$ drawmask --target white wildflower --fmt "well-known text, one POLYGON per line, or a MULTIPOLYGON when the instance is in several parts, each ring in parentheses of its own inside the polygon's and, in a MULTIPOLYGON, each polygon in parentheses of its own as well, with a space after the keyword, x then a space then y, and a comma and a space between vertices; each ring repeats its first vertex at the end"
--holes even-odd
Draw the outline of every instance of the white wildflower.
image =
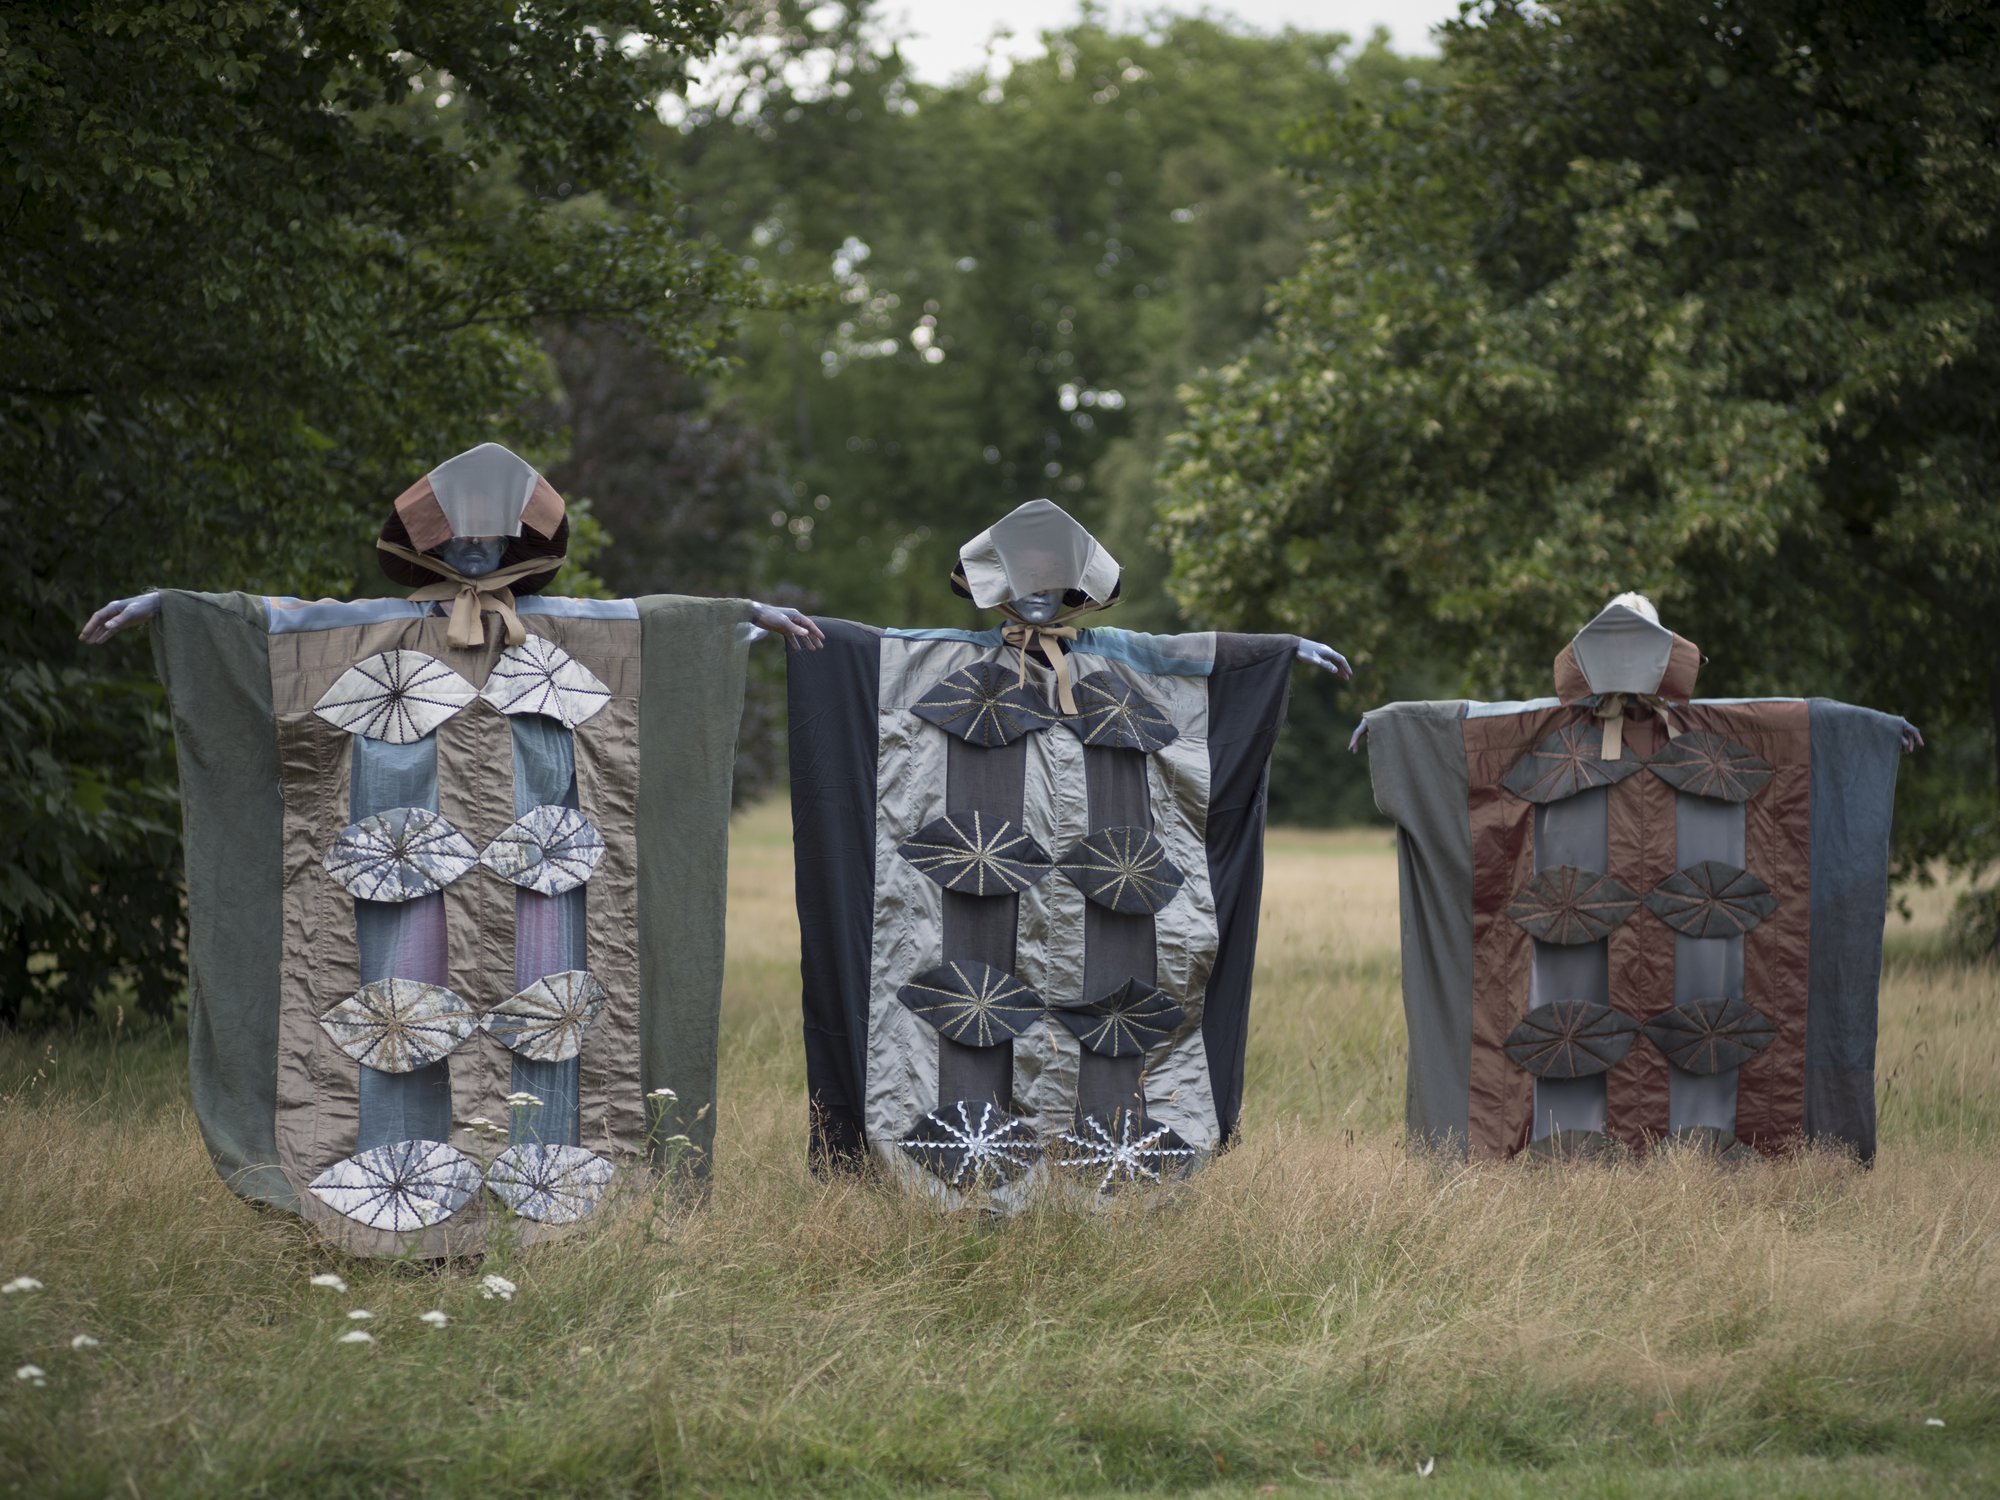
POLYGON ((679 1099, 675 1090, 663 1086, 650 1091, 648 1097, 663 1099, 670 1101, 679 1099))
POLYGON ((1943 1420, 1933 1417, 1924 1419, 1926 1427, 1943 1429, 1946 1425, 1943 1420))
POLYGON ((342 1335, 336 1342, 343 1344, 373 1344, 375 1340, 373 1335, 364 1330, 354 1329, 342 1335))
POLYGON ((83 1350, 100 1346, 101 1341, 87 1333, 79 1333, 70 1340, 70 1347, 74 1350, 83 1350))
POLYGON ((0 1286, 0 1294, 10 1294, 40 1291, 45 1285, 37 1279, 23 1275, 15 1278, 0 1286))
POLYGON ((540 1107, 544 1102, 537 1096, 527 1091, 520 1091, 508 1094, 505 1101, 508 1105, 518 1107, 540 1107))
POLYGON ((497 1298, 504 1301, 511 1301, 518 1288, 515 1283, 501 1276, 489 1273, 483 1276, 480 1284, 483 1298, 490 1300, 497 1298))
POLYGON ((419 1320, 436 1328, 442 1328, 448 1325, 449 1319, 447 1314, 441 1310, 434 1309, 421 1314, 419 1320))
POLYGON ((351 1320, 358 1321, 369 1320, 374 1317, 373 1312, 365 1309, 351 1309, 346 1316, 351 1320))
POLYGON ((1417 1472, 1420 1477, 1430 1477, 1435 1469, 1435 1457, 1425 1459, 1417 1468, 1417 1472))
POLYGON ((25 1364, 17 1368, 15 1374, 18 1381, 27 1382, 37 1386, 43 1386, 47 1384, 45 1371, 40 1367, 33 1364, 25 1364))
POLYGON ((343 1278, 330 1272, 312 1276, 309 1280, 309 1285, 316 1287, 325 1288, 344 1293, 349 1289, 343 1278))

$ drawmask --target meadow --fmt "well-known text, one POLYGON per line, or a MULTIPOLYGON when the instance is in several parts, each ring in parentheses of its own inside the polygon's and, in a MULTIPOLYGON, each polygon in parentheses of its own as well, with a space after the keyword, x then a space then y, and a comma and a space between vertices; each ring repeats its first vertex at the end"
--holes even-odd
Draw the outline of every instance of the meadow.
POLYGON ((31 1275, 43 1288, 0 1297, 0 1364, 43 1368, 45 1385, 0 1375, 0 1491, 23 1495, 1029 1495, 1115 1493, 1612 1497, 1988 1495, 2000 1490, 2000 974, 1944 956, 1944 896, 1921 892, 1891 926, 1880 1065, 1883 1153, 1871 1172, 1822 1154, 1731 1169, 1685 1153, 1611 1167, 1464 1166, 1412 1158, 1399 1144, 1403 1082, 1393 845, 1386 832, 1272 833, 1242 1143, 1168 1201, 995 1224, 938 1214, 862 1182, 817 1183, 806 1171, 789 838, 782 807, 742 817, 734 846, 717 1163, 708 1207, 639 1206, 579 1240, 445 1268, 350 1262, 317 1246, 296 1222, 240 1204, 211 1173, 186 1096, 180 1043, 164 1031, 0 1038, 0 1281, 31 1275), (481 1296, 486 1272, 518 1285, 511 1301, 481 1296))

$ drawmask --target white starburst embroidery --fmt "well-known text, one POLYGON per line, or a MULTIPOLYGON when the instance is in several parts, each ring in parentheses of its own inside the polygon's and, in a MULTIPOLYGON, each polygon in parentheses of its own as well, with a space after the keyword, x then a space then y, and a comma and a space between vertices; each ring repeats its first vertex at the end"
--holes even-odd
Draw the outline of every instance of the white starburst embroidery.
POLYGON ((479 861, 473 846, 443 817, 422 808, 397 808, 375 814, 343 829, 323 861, 328 872, 352 894, 362 899, 395 903, 431 894, 461 877, 479 861))
POLYGON ((926 825, 898 849, 900 854, 922 872, 949 890, 982 896, 1012 894, 1038 883, 1050 872, 1047 853, 1011 822, 978 812, 949 814, 926 825))
POLYGON ((1097 1178, 1096 1191, 1102 1193, 1121 1185, 1133 1183, 1157 1184, 1192 1165, 1196 1154, 1173 1130, 1143 1118, 1136 1110, 1120 1111, 1109 1124, 1094 1115, 1084 1116, 1076 1130, 1059 1134, 1052 1158, 1058 1166, 1079 1176, 1097 1178))
POLYGON ((1030 1170, 1041 1157, 1041 1144, 1029 1122, 1001 1111, 990 1102, 957 1101, 922 1117, 914 1131, 899 1142, 902 1149, 952 1188, 991 1186, 1013 1180, 1030 1170))

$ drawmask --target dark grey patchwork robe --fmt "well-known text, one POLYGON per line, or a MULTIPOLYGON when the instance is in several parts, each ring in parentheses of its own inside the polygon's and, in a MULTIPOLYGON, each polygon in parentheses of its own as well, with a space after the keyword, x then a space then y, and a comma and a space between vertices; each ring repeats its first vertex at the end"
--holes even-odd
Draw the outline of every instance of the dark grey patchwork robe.
POLYGON ((855 1164, 871 1153, 897 1175, 949 1201, 1019 1202, 1049 1180, 1097 1191, 1178 1174, 1229 1139, 1238 1123, 1259 906, 1268 763, 1285 708, 1295 637, 1081 630, 1069 659, 1079 713, 1059 713, 1048 669, 1003 644, 1000 632, 884 630, 825 619, 827 650, 789 658, 791 766, 812 1147, 818 1165, 855 1164))

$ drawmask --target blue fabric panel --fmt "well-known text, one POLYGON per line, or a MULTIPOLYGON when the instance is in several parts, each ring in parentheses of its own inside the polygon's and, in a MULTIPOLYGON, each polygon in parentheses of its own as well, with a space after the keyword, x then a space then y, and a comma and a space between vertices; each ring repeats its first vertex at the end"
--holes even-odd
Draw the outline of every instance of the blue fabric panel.
POLYGON ((1903 719, 1821 698, 1808 700, 1811 737, 1811 908, 1807 1032, 1805 1126, 1808 1138, 1838 1140, 1869 1160, 1876 1150, 1874 1067, 1890 834, 1903 719))
POLYGON ((1162 675, 1209 676, 1215 671, 1215 636, 1208 634, 1156 635, 1109 628, 1082 629, 1074 646, 1077 653, 1121 661, 1143 672, 1162 675))
MULTIPOLYGON (((573 734, 559 722, 537 715, 512 715, 511 719, 516 817, 542 805, 578 806, 573 734)), ((580 1057, 559 1061, 540 1061, 515 1055, 512 1060, 512 1090, 531 1093, 542 1101, 541 1108, 513 1112, 509 1141, 535 1140, 547 1144, 580 1145, 580 1057)), ((518 990, 551 973, 587 968, 586 924, 588 884, 548 899, 523 891, 516 902, 553 900, 557 905, 560 936, 557 951, 535 955, 536 963, 527 963, 528 954, 517 953, 516 982, 518 990)))
POLYGON ((572 619, 635 621, 639 618, 636 600, 626 599, 606 600, 532 595, 516 601, 516 612, 523 617, 539 616, 572 619))
MULTIPOLYGON (((448 1140, 451 1118, 448 1060, 405 1074, 391 1074, 358 1065, 359 1092, 357 1152, 408 1139, 448 1140)), ((397 807, 437 808, 436 740, 432 735, 405 746, 353 735, 350 816, 356 820, 397 807)), ((382 978, 403 977, 439 982, 441 975, 397 973, 398 957, 405 949, 406 937, 419 922, 436 921, 443 894, 437 892, 412 902, 392 903, 355 900, 359 977, 363 985, 382 978)))
POLYGON ((350 601, 327 599, 307 601, 285 596, 265 596, 264 601, 269 632, 274 635, 382 623, 396 620, 422 618, 433 606, 404 599, 369 599, 350 601))

